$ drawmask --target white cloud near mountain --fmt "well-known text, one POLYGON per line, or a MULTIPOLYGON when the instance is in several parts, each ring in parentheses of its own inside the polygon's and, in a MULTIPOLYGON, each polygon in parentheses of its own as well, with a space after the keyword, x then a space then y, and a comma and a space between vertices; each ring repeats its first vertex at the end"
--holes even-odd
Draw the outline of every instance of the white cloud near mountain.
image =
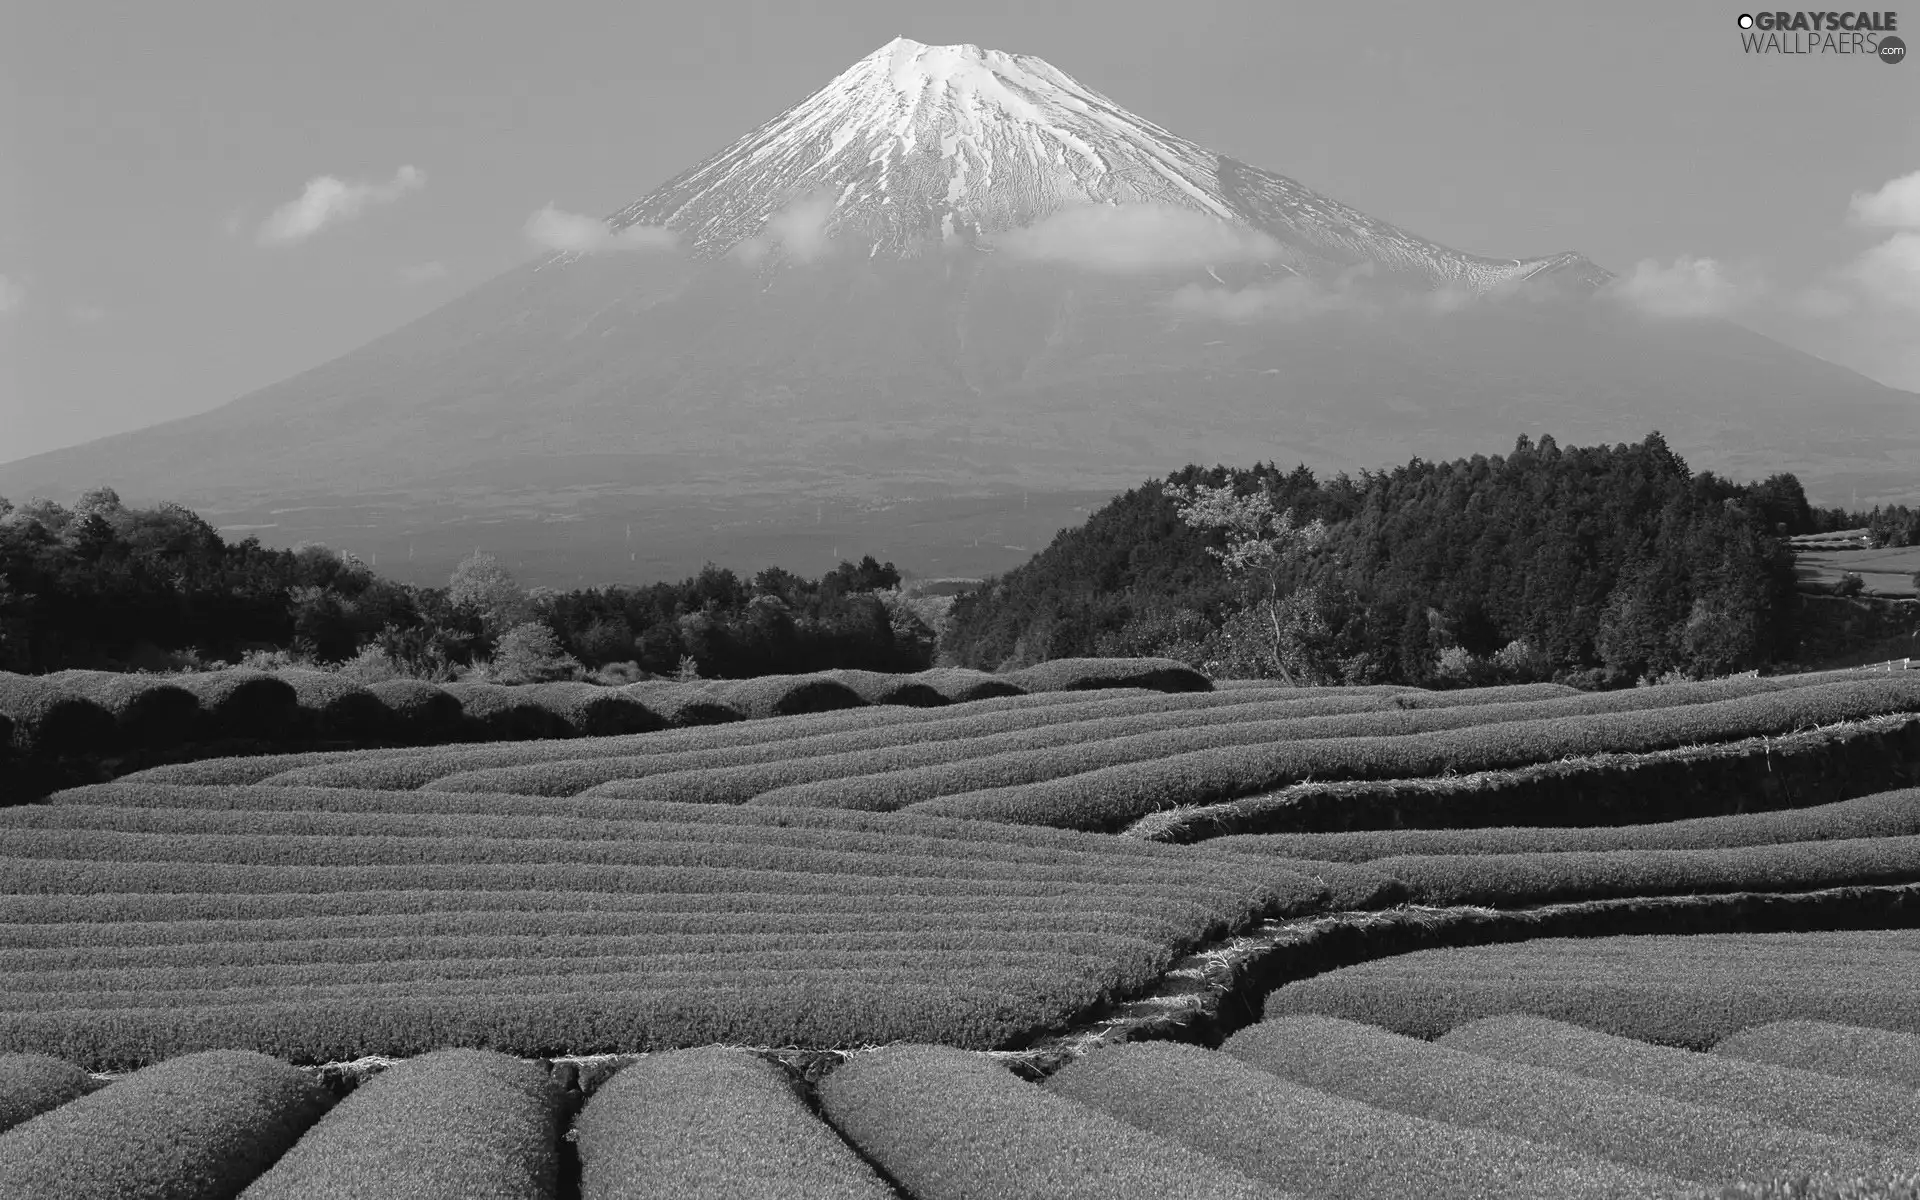
POLYGON ((1651 258, 1636 263, 1633 269, 1608 286, 1614 298, 1650 316, 1682 318, 1726 317, 1750 306, 1763 290, 1757 283, 1733 279, 1724 265, 1713 258, 1684 255, 1667 264, 1651 258))
POLYGON ((263 245, 292 245, 306 240, 328 227, 353 219, 372 207, 392 203, 426 186, 426 174, 412 165, 402 165, 391 180, 384 182, 349 182, 330 175, 311 178, 300 196, 280 206, 261 224, 257 240, 263 245))
POLYGON ((5 275, 0 275, 0 316, 9 315, 24 305, 26 297, 26 289, 24 283, 5 275))
POLYGON ((824 256, 831 247, 826 227, 834 206, 832 195, 814 194, 786 206, 768 219, 759 234, 740 243, 732 253, 747 264, 757 262, 777 245, 789 260, 798 263, 810 263, 824 256))
POLYGON ((1920 230, 1920 169, 1905 175, 1892 179, 1875 191, 1855 193, 1851 200, 1849 215, 1856 223, 1873 227, 1920 230))
POLYGON ((1163 205, 1127 204, 1123 205, 1086 205, 1064 210, 995 239, 995 249, 1012 256, 1119 273, 1145 272, 1241 262, 1271 261, 1281 257, 1280 243, 1266 234, 1195 211, 1163 205))
POLYGON ((1863 253, 1844 272, 1846 278, 1861 288, 1874 302, 1909 311, 1920 318, 1920 231, 1903 231, 1863 253))
POLYGON ((573 253, 597 253, 672 249, 678 240, 671 231, 662 227, 634 225, 615 231, 606 220, 558 209, 551 202, 531 215, 524 226, 524 233, 531 242, 546 250, 573 253))

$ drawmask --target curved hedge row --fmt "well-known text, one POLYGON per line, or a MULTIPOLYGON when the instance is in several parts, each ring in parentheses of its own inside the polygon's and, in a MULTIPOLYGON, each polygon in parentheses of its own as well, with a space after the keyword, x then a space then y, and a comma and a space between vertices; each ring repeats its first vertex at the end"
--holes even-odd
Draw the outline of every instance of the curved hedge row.
POLYGON ((576 1122, 583 1200, 620 1200, 635 1196, 670 1196, 682 1200, 889 1200, 895 1193, 805 1105, 780 1067, 744 1051, 714 1047, 654 1054, 626 1066, 598 1088, 576 1122))
POLYGON ((1043 782, 954 794, 909 805, 907 810, 959 817, 1113 831, 1153 811, 1177 806, 1208 804, 1279 788, 1308 779, 1394 779, 1503 768, 1604 751, 1640 752, 1789 732, 1802 728, 1920 709, 1920 681, 1900 677, 1870 677, 1848 682, 1786 689, 1728 700, 1647 710, 1507 722, 1398 737, 1323 738, 1263 746, 1222 747, 1093 770, 1043 782))
POLYGON ((1649 1044, 1543 1018, 1512 1014, 1468 1023, 1441 1037, 1436 1044, 1484 1056, 1603 1080, 1684 1101, 1747 1112, 1784 1126, 1920 1150, 1920 1095, 1906 1087, 1869 1083, 1816 1072, 1649 1044))
POLYGON ((244 1193, 245 1200, 352 1200, 374 1196, 429 1200, 466 1200, 473 1197, 554 1200, 559 1184, 558 1140, 563 1122, 562 1101, 547 1072, 535 1064, 484 1050, 456 1049, 432 1052, 385 1068, 332 1109, 244 1193))
POLYGON ((1319 833, 1230 835, 1206 840, 1206 846, 1216 851, 1265 854, 1292 859, 1362 862, 1401 856, 1489 855, 1640 850, 1705 850, 1829 840, 1920 836, 1920 789, 1900 789, 1817 806, 1622 826, 1530 827, 1503 826, 1457 829, 1390 829, 1319 833))
POLYGON ((1268 1018, 1229 1037, 1220 1052, 1297 1083, 1410 1115, 1499 1132, 1549 1146, 1557 1146, 1675 1178, 1705 1183, 1729 1183, 1745 1178, 1827 1171, 1859 1174, 1916 1167, 1913 1156, 1896 1148, 1790 1128, 1727 1109, 1685 1102, 1605 1081, 1488 1058, 1363 1024, 1326 1017, 1286 1015, 1268 1018))
POLYGON ((230 1200, 250 1184, 326 1112, 332 1097, 306 1073, 258 1053, 213 1049, 157 1063, 0 1134, 0 1199, 47 1200, 51 1197, 113 1197, 117 1200, 166 1200, 185 1196, 230 1200))
POLYGON ((730 1043, 828 1045, 904 1039, 993 1046, 1028 1038, 1150 983, 1187 949, 1272 913, 1315 910, 1325 888, 1273 864, 1229 861, 1195 850, 1053 832, 906 817, 437 793, 267 787, 201 788, 120 782, 63 793, 50 804, 0 811, 0 1049, 48 1049, 95 1068, 211 1046, 243 1045, 306 1061, 425 1051, 444 1044, 486 1045, 530 1055, 730 1043))
POLYGON ((1732 1033, 1712 1047, 1713 1055, 1751 1062, 1920 1089, 1920 1036, 1912 1029, 1902 1033, 1889 1029, 1803 1019, 1771 1022, 1732 1033))
POLYGON ((1658 935, 1540 939, 1517 944, 1420 951, 1340 969, 1280 988, 1266 997, 1267 1015, 1318 1014, 1367 1022, 1418 1038, 1436 1038, 1472 1020, 1516 1012, 1531 1013, 1646 1042, 1703 1050, 1746 1028, 1782 1020, 1840 1022, 1920 1035, 1920 930, 1860 932, 1658 935))
POLYGON ((1379 1108, 1289 1081, 1224 1054, 1174 1042, 1142 1042, 1094 1050, 1047 1079, 1046 1089, 1209 1156, 1260 1180, 1310 1196, 1374 1197, 1401 1196, 1461 1200, 1519 1200, 1678 1196, 1686 1189, 1678 1180, 1635 1170, 1590 1155, 1544 1146, 1515 1136, 1379 1108))
POLYGON ((89 1093, 97 1088, 95 1081, 83 1071, 66 1062, 43 1054, 0 1054, 0 1133, 36 1116, 89 1093))
POLYGON ((824 1116, 863 1153, 919 1200, 991 1200, 998 1197, 1041 1196, 1073 1200, 1282 1200, 1284 1192, 1250 1179, 1215 1159, 1023 1081, 992 1059, 941 1046, 911 1045, 859 1054, 827 1075, 818 1088, 824 1116))

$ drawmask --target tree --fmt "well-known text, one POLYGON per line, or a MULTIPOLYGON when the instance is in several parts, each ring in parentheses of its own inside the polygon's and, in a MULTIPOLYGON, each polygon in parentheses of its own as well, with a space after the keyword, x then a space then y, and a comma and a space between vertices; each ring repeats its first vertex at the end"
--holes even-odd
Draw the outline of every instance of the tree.
POLYGON ((492 672, 496 680, 503 683, 528 683, 570 678, 581 668, 579 662, 564 652, 552 631, 539 622, 527 622, 505 630, 496 644, 492 662, 492 672))
POLYGON ((1267 652, 1279 679, 1296 685, 1315 660, 1323 655, 1330 632, 1318 612, 1318 587, 1288 588, 1289 576, 1327 537, 1327 527, 1320 519, 1298 526, 1291 508, 1275 513, 1271 494, 1265 487, 1243 496, 1229 483, 1217 486, 1192 483, 1167 486, 1181 520, 1193 528, 1223 534, 1224 546, 1208 546, 1208 551, 1243 588, 1244 612, 1252 615, 1263 631, 1267 652))
POLYGON ((448 596, 453 604, 470 606, 479 613, 486 633, 496 638, 507 630, 526 622, 533 613, 532 602, 513 576, 493 555, 477 550, 457 565, 449 579, 448 596))

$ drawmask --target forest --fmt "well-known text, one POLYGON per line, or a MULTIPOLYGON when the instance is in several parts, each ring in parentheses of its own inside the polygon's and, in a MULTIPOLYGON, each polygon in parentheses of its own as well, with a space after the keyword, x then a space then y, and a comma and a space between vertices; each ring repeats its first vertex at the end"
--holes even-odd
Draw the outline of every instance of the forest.
POLYGON ((551 666, 590 670, 623 663, 630 677, 688 674, 727 679, 846 666, 896 672, 922 669, 933 661, 935 635, 898 596, 899 571, 870 557, 809 580, 774 566, 748 579, 713 565, 686 581, 577 590, 522 589, 500 563, 481 553, 460 564, 445 587, 417 587, 384 579, 354 557, 317 545, 273 550, 251 537, 231 544, 198 515, 177 505, 126 507, 109 487, 88 492, 70 508, 40 499, 16 506, 0 498, 0 670, 37 674, 71 667, 128 670, 186 670, 248 658, 334 664, 358 660, 377 674, 448 680, 514 646, 551 666))
POLYGON ((1637 444, 1563 449, 1549 436, 1519 439, 1511 453, 1319 479, 1305 467, 1194 468, 1131 490, 1055 541, 1029 563, 956 600, 942 646, 955 664, 991 668, 1075 654, 1153 654, 1181 658, 1221 675, 1293 676, 1302 682, 1396 682, 1422 685, 1554 678, 1588 688, 1733 673, 1791 657, 1795 643, 1794 573, 1785 539, 1794 534, 1868 525, 1882 543, 1919 534, 1911 510, 1815 510, 1791 473, 1744 485, 1690 469, 1656 432, 1637 444), (1177 495, 1191 488, 1230 488, 1238 497, 1263 496, 1274 512, 1324 527, 1313 547, 1282 562, 1263 597, 1221 562, 1222 532, 1182 519, 1177 495))
POLYGON ((1434 686, 1552 678, 1589 688, 1733 673, 1791 659, 1797 639, 1790 535, 1866 526, 1878 545, 1920 542, 1920 511, 1815 509, 1791 473, 1743 484, 1691 470, 1656 432, 1637 444, 1578 448, 1521 437, 1510 453, 1320 479, 1306 467, 1188 468, 1120 495, 1021 567, 946 600, 910 599, 898 568, 868 556, 810 580, 774 565, 748 577, 714 565, 682 581, 561 591, 522 588, 498 561, 476 553, 441 588, 397 584, 329 547, 268 548, 252 537, 231 543, 186 507, 131 507, 103 486, 68 507, 43 499, 0 503, 0 670, 40 674, 70 667, 189 671, 228 661, 357 664, 376 675, 452 679, 507 655, 550 677, 612 672, 611 679, 680 675, 727 679, 842 667, 911 672, 939 663, 997 670, 1068 656, 1167 656, 1223 677, 1279 677, 1301 682, 1394 682, 1434 686))

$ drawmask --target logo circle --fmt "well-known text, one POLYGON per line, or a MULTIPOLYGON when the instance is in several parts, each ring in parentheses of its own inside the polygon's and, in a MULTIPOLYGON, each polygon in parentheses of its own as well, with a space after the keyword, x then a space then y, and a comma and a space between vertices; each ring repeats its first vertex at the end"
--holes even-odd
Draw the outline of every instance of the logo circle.
POLYGON ((1743 30, 1750 29, 1754 26, 1754 19, 1752 15, 1748 14, 1741 14, 1737 20, 1738 27, 1743 30))
POLYGON ((1879 40, 1878 55, 1881 61, 1889 63, 1897 63, 1903 61, 1906 55, 1906 45, 1902 39, 1896 36, 1889 36, 1879 40))

